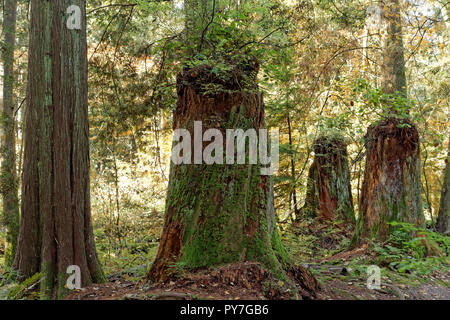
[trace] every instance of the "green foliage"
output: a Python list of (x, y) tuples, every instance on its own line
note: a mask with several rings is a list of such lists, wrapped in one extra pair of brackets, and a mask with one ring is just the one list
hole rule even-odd
[(94, 217), (95, 226), (94, 231), (96, 242), (97, 251), (104, 270), (107, 275), (115, 274), (130, 270), (134, 270), (132, 273), (133, 277), (143, 276), (148, 269), (149, 263), (154, 260), (158, 247), (158, 242), (163, 222), (162, 219), (162, 214), (156, 212), (142, 213), (139, 216), (125, 209), (129, 212), (121, 217), (122, 221), (118, 229), (116, 224), (110, 222), (107, 217), (99, 214)]
[(346, 27), (354, 26), (357, 27), (361, 27), (365, 21), (367, 14), (367, 5), (354, 1), (346, 1), (345, 4), (334, 0), (320, 0), (316, 2), (320, 7), (326, 10), (331, 13), (331, 20), (335, 23), (341, 26)]
[[(38, 298), (37, 284), (41, 281), (43, 273), (36, 273), (36, 274), (20, 283), (12, 283), (8, 286), (5, 286), (5, 283), (2, 281), (0, 288), (5, 288), (0, 293), (0, 299), (11, 300), (34, 299)], [(11, 272), (8, 278), (15, 277), (14, 272)], [(3, 297), (2, 295), (6, 293)]]
[(360, 96), (365, 105), (361, 104), (359, 111), (359, 113), (367, 112), (366, 108), (368, 108), (375, 112), (382, 118), (392, 117), (394, 115), (398, 118), (410, 118), (410, 110), (413, 109), (414, 102), (406, 98), (399, 93), (393, 94), (386, 94), (378, 87), (374, 88), (364, 79), (357, 79), (353, 90), (355, 94)]
[[(289, 254), (293, 257), (294, 261), (301, 262), (315, 260), (316, 258), (325, 259), (332, 256), (337, 253), (348, 248), (349, 242), (349, 237), (346, 236), (346, 233), (339, 229), (336, 225), (341, 224), (342, 221), (327, 222), (322, 225), (320, 224), (319, 219), (306, 217), (302, 219), (300, 223), (290, 226), (280, 232), (280, 236)], [(346, 227), (351, 229), (351, 225)]]
[[(403, 273), (407, 272), (410, 273), (428, 274), (433, 271), (438, 270), (444, 267), (448, 269), (450, 261), (449, 259), (450, 237), (441, 235), (438, 233), (424, 229), (415, 227), (411, 224), (398, 222), (389, 222), (394, 228), (389, 238), (386, 242), (380, 244), (375, 242), (373, 244), (375, 252), (378, 254), (378, 263), (385, 264), (391, 269)], [(434, 256), (430, 256), (429, 247), (432, 247)]]
[[(228, 5), (218, 0), (214, 2), (216, 8), (207, 10), (208, 17), (204, 24), (199, 26), (201, 29), (189, 35), (186, 43), (187, 51), (193, 52), (214, 59), (224, 56), (236, 58), (236, 56), (242, 57), (249, 56), (253, 56), (260, 60), (275, 53), (275, 44), (284, 45), (289, 42), (285, 35), (291, 31), (288, 18), (288, 7), (278, 0), (252, 1), (245, 1), (238, 6)], [(194, 55), (194, 60), (200, 57)]]

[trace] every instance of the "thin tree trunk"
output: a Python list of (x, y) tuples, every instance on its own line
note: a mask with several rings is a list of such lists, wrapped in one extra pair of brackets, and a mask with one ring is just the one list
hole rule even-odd
[[(291, 167), (292, 187), (292, 198), (294, 209), (295, 216), (298, 217), (299, 213), (297, 201), (296, 186), (296, 179), (295, 166), (294, 155), (292, 152), (290, 161), (291, 163)], [(289, 144), (291, 149), (291, 151), (293, 146), (292, 141), (292, 131), (291, 127), (290, 116), (288, 112), (287, 119), (288, 128)]]
[(383, 51), (383, 58), (381, 76), (381, 88), (384, 94), (389, 94), (393, 95), (398, 94), (406, 98), (407, 94), (407, 88), (405, 67), (403, 42), (401, 10), (399, 0), (383, 0), (380, 5), (382, 6), (384, 28)]
[[(85, 0), (32, 0), (31, 9), (28, 90), (28, 106), (26, 110), (24, 165), (22, 191), (22, 220), (14, 266), (22, 280), (41, 271), (43, 278), (40, 285), (42, 298), (61, 298), (69, 293), (66, 284), (68, 277), (67, 268), (72, 265), (80, 267), (82, 287), (94, 282), (100, 282), (105, 279), (96, 254), (90, 212), (89, 157), (89, 141), (87, 87), (86, 4)], [(66, 9), (74, 4), (81, 9), (81, 30), (66, 28)]]
[(436, 227), (437, 231), (447, 236), (450, 232), (450, 164), (449, 166), (450, 158), (450, 140), (448, 146), (448, 150), (445, 169), (444, 174), (444, 179), (442, 187), (440, 202), (440, 206), (437, 220)]
[(115, 225), (117, 232), (119, 251), (120, 254), (122, 250), (122, 243), (120, 224), (120, 196), (118, 172), (117, 162), (116, 151), (116, 146), (117, 138), (114, 138), (114, 142), (113, 143), (114, 147), (113, 151), (114, 167), (113, 165), (114, 173), (114, 180), (115, 198), (116, 212), (117, 216), (116, 218)]
[(17, 133), (18, 137), (20, 131), (20, 146), (18, 164), (17, 168), (18, 172), (18, 181), (20, 186), (21, 184), (22, 172), (23, 168), (22, 164), (23, 164), (24, 141), (24, 137), (25, 119), (25, 111), (26, 107), (24, 104), (21, 109), (20, 116), (20, 129), (17, 130), (18, 134)]
[(2, 158), (1, 187), (1, 192), (3, 200), (3, 220), (7, 230), (6, 241), (5, 264), (10, 267), (13, 262), (17, 245), (17, 239), (19, 231), (19, 215), (18, 184), (16, 162), (16, 150), (15, 121), (14, 116), (15, 112), (14, 85), (14, 59), (16, 22), (17, 0), (4, 0), (3, 24), (4, 44), (3, 49), (2, 60), (4, 68), (3, 85), (3, 107), (1, 116), (2, 130), (2, 144), (1, 148)]
[[(187, 57), (191, 56), (200, 51), (203, 44), (205, 34), (202, 37), (202, 34), (208, 24), (208, 19), (210, 19), (215, 12), (216, 8), (216, 1), (218, 2), (220, 0), (184, 0), (185, 20), (185, 38), (187, 50)], [(214, 8), (214, 12), (212, 11)]]

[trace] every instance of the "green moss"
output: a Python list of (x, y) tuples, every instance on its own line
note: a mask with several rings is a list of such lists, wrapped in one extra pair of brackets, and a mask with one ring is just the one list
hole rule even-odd
[(54, 270), (53, 266), (51, 262), (46, 262), (42, 263), (41, 268), (42, 280), (40, 286), (40, 293), (41, 299), (52, 299), (54, 282)]
[(62, 299), (69, 295), (71, 292), (67, 287), (66, 283), (67, 285), (68, 274), (66, 273), (60, 272), (57, 275), (56, 299)]
[(272, 235), (271, 244), (275, 254), (280, 262), (284, 267), (287, 267), (293, 264), (293, 263), (292, 259), (287, 251), (283, 245), (280, 238), (278, 230), (275, 230)]
[[(173, 211), (173, 219), (179, 220), (183, 227), (181, 255), (177, 263), (178, 267), (189, 268), (207, 267), (242, 261), (258, 261), (278, 278), (286, 279), (283, 268), (290, 264), (290, 259), (279, 238), (277, 229), (269, 236), (267, 221), (267, 203), (269, 188), (262, 187), (267, 184), (269, 178), (260, 175), (261, 165), (240, 164), (226, 165), (175, 165), (171, 164), (170, 180), (166, 208)], [(247, 119), (244, 115), (245, 109), (242, 105), (237, 113), (237, 108), (233, 108), (229, 120), (215, 120), (214, 127), (224, 130), (234, 128), (246, 129), (255, 128), (253, 119)], [(192, 128), (193, 122), (186, 124), (185, 128)], [(246, 158), (248, 163), (248, 148)]]
[(42, 277), (42, 273), (36, 273), (31, 277), (27, 279), (13, 288), (8, 294), (8, 300), (19, 300), (23, 298), (23, 297), (26, 293), (28, 289), (38, 283)]
[(346, 148), (348, 142), (339, 130), (332, 129), (320, 132), (314, 143), (314, 160), (309, 170), (305, 203), (302, 212), (305, 217), (315, 217), (323, 211), (320, 205), (322, 199), (324, 187), (326, 187), (327, 192), (326, 197), (337, 204), (337, 208), (332, 212), (334, 221), (340, 219), (354, 223), (355, 219), (350, 183), (351, 181)]

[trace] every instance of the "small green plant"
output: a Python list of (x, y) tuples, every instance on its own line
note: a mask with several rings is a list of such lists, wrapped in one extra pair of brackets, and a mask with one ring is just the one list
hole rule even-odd
[(373, 243), (374, 250), (378, 255), (378, 262), (383, 265), (387, 265), (391, 270), (395, 270), (401, 273), (411, 273), (428, 274), (433, 271), (443, 268), (448, 268), (450, 262), (448, 257), (450, 244), (450, 237), (441, 235), (435, 232), (413, 226), (412, 224), (399, 222), (389, 222), (395, 228), (386, 242), (382, 243)]
[[(395, 117), (401, 119), (406, 119), (410, 118), (410, 111), (415, 103), (415, 102), (407, 99), (401, 94), (397, 92), (394, 94), (384, 94), (381, 89), (372, 87), (365, 79), (357, 79), (357, 80), (354, 86), (354, 93), (360, 95), (364, 104), (361, 105), (359, 112), (364, 113), (366, 112), (365, 108), (368, 108), (378, 114), (382, 119), (384, 118)], [(406, 123), (401, 123), (399, 127), (410, 126)]]

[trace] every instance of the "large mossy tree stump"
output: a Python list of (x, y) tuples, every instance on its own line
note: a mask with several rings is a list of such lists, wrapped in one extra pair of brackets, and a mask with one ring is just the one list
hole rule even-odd
[[(225, 164), (225, 156), (223, 164), (171, 164), (168, 192), (166, 201), (165, 224), (156, 258), (148, 274), (148, 279), (152, 281), (163, 281), (179, 267), (191, 270), (198, 268), (248, 261), (256, 261), (276, 276), (282, 277), (290, 262), (280, 240), (276, 227), (272, 191), (272, 177), (260, 174), (261, 164), (234, 164)], [(183, 128), (191, 133), (193, 148), (194, 133), (194, 121), (202, 121), (203, 132), (211, 128), (220, 129), (224, 138), (226, 129), (257, 129), (264, 128), (264, 107), (262, 95), (257, 84), (258, 63), (254, 60), (229, 64), (227, 72), (218, 75), (211, 66), (203, 65), (188, 69), (179, 74), (177, 80), (178, 103), (174, 112), (174, 129)], [(248, 148), (246, 156), (248, 161)]]
[(417, 226), (422, 226), (424, 222), (421, 194), (420, 155), (419, 135), (416, 126), (408, 120), (391, 117), (369, 127), (366, 137), (367, 148), (366, 163), (359, 207), (360, 213), (352, 244), (359, 244), (363, 239), (373, 238), (384, 241), (389, 235), (392, 227), (387, 223), (392, 221), (412, 223)]
[(355, 220), (353, 202), (351, 190), (351, 183), (348, 163), (347, 144), (345, 140), (342, 136), (334, 134), (332, 135), (322, 134), (314, 141), (314, 160), (309, 170), (305, 203), (301, 210), (301, 216), (319, 217), (325, 220), (333, 221), (340, 220), (353, 223)]

